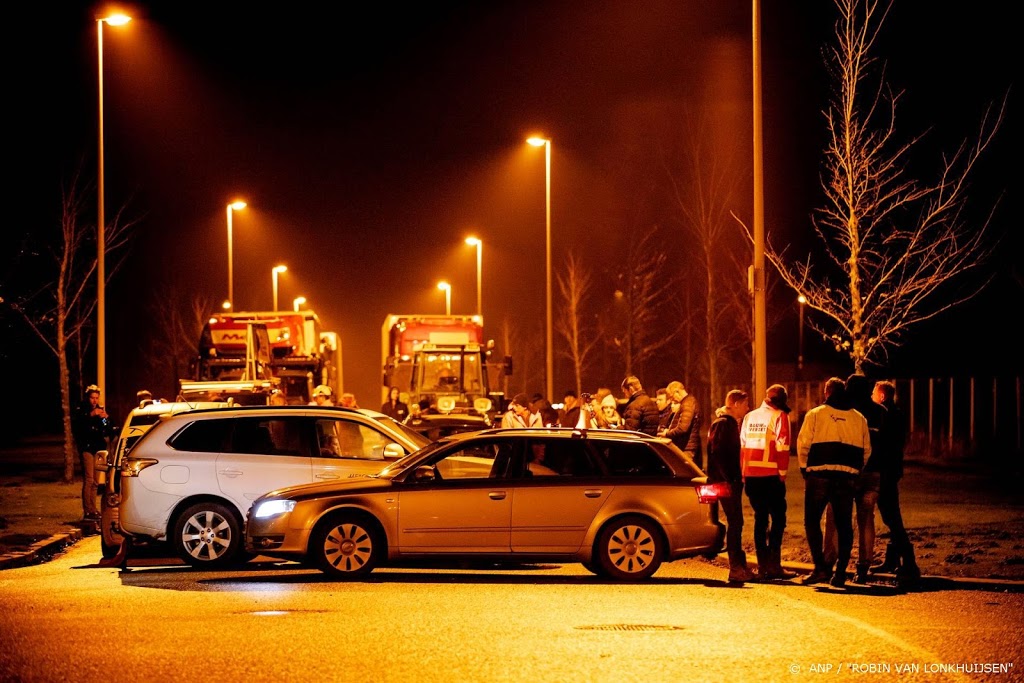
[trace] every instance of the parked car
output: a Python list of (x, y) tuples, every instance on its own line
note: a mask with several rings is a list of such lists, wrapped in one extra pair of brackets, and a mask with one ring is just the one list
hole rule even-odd
[(404, 422), (407, 426), (426, 436), (433, 441), (458, 433), (484, 430), (493, 427), (490, 419), (484, 414), (450, 413), (420, 413), (419, 415), (407, 417)]
[(115, 556), (123, 539), (119, 526), (119, 509), (121, 497), (121, 478), (115, 474), (124, 458), (135, 444), (162, 416), (180, 413), (198, 409), (209, 409), (226, 407), (230, 404), (226, 402), (180, 402), (153, 401), (133, 409), (126, 418), (121, 430), (111, 449), (99, 451), (96, 455), (96, 469), (98, 482), (104, 485), (100, 508), (101, 514), (99, 528), (101, 539), (101, 551), (104, 558), (111, 558)]
[(453, 560), (579, 562), (598, 575), (624, 581), (651, 577), (663, 561), (696, 556), (715, 556), (722, 548), (725, 528), (718, 520), (717, 497), (727, 495), (728, 487), (708, 483), (705, 474), (669, 440), (625, 431), (548, 429), (496, 429), (450, 436), (392, 464), (371, 478), (282, 488), (264, 495), (252, 504), (246, 528), (246, 549), (253, 553), (310, 563), (335, 578), (354, 579), (365, 576), (377, 566), (411, 560), (445, 558)]
[(385, 466), (430, 443), (427, 438), (379, 412), (335, 407), (297, 406), (247, 406), (195, 411), (161, 417), (122, 459), (117, 470), (120, 480), (119, 528), (122, 533), (143, 541), (166, 541), (185, 562), (197, 567), (221, 567), (248, 559), (243, 550), (243, 525), (250, 503), (268, 490), (296, 484), (336, 480), (375, 474)]

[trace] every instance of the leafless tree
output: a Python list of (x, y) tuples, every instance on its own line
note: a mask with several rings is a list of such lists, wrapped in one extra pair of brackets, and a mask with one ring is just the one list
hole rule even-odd
[(868, 363), (880, 364), (891, 348), (899, 347), (908, 328), (950, 309), (975, 296), (989, 281), (983, 278), (973, 281), (966, 277), (986, 263), (993, 249), (987, 233), (991, 215), (974, 223), (965, 214), (967, 178), (1001, 126), (1005, 105), (987, 110), (974, 143), (963, 142), (954, 154), (943, 157), (935, 180), (928, 182), (909, 176), (910, 154), (922, 137), (901, 144), (896, 138), (895, 115), (899, 94), (891, 94), (871, 53), (891, 4), (877, 0), (836, 0), (839, 16), (835, 31), (836, 44), (827, 55), (836, 90), (825, 116), (829, 136), (822, 181), (826, 204), (815, 214), (814, 228), (825, 249), (825, 259), (792, 260), (769, 243), (765, 253), (788, 286), (807, 297), (807, 306), (823, 316), (825, 324), (810, 318), (808, 326), (832, 340), (839, 351), (849, 354), (858, 373)]
[[(69, 351), (76, 350), (74, 364), (80, 368), (83, 345), (79, 343), (92, 322), (92, 315), (96, 305), (95, 276), (97, 264), (97, 253), (94, 238), (96, 228), (83, 221), (85, 202), (79, 176), (78, 172), (62, 190), (59, 235), (47, 250), (48, 262), (42, 265), (25, 264), (44, 273), (44, 284), (34, 291), (26, 292), (9, 302), (11, 307), (54, 355), (58, 363), (64, 439), (64, 466), (63, 481), (72, 483), (77, 455), (72, 429), (72, 412)], [(121, 210), (105, 231), (107, 255), (117, 253), (127, 245), (130, 224), (122, 222)], [(118, 264), (113, 262), (107, 277), (114, 275)]]
[(562, 314), (557, 319), (555, 327), (560, 336), (565, 340), (566, 346), (559, 353), (573, 365), (577, 396), (582, 392), (583, 375), (589, 364), (590, 357), (598, 341), (596, 334), (584, 323), (586, 303), (592, 284), (591, 274), (573, 252), (567, 254), (564, 269), (556, 277), (562, 301)]
[(544, 359), (543, 331), (536, 320), (526, 328), (515, 327), (507, 317), (503, 319), (501, 330), (502, 346), (513, 358), (513, 373), (510, 381), (507, 375), (504, 380), (504, 390), (506, 395), (522, 392), (528, 393), (543, 385)]
[(673, 340), (675, 333), (666, 333), (658, 323), (661, 318), (669, 296), (674, 287), (675, 280), (667, 269), (667, 255), (657, 247), (660, 232), (656, 226), (648, 230), (634, 232), (635, 238), (629, 241), (622, 270), (617, 277), (622, 304), (625, 308), (622, 324), (613, 338), (613, 342), (624, 363), (625, 374), (642, 374), (644, 363), (655, 355)]
[[(150, 338), (150, 344), (144, 355), (145, 366), (150, 369), (153, 377), (149, 382), (154, 382), (151, 387), (159, 397), (162, 393), (160, 386), (164, 387), (168, 395), (173, 395), (177, 390), (179, 380), (188, 376), (191, 362), (196, 356), (200, 335), (213, 307), (213, 302), (207, 297), (197, 295), (188, 300), (165, 296), (156, 296), (150, 303), (152, 319), (162, 321), (162, 329)], [(156, 287), (154, 291), (163, 292), (168, 291), (167, 287)]]
[(743, 317), (749, 317), (750, 307), (736, 311), (736, 289), (745, 291), (744, 268), (738, 266), (737, 254), (742, 240), (729, 216), (731, 207), (736, 201), (737, 185), (735, 173), (728, 154), (710, 149), (706, 118), (690, 116), (691, 124), (686, 126), (690, 133), (676, 164), (665, 163), (673, 198), (688, 244), (695, 246), (690, 264), (695, 269), (688, 272), (681, 290), (685, 311), (679, 320), (686, 327), (680, 332), (690, 338), (700, 339), (703, 345), (701, 366), (706, 372), (707, 386), (713, 399), (721, 395), (723, 368), (727, 353), (723, 340), (737, 341), (735, 321), (738, 312)]

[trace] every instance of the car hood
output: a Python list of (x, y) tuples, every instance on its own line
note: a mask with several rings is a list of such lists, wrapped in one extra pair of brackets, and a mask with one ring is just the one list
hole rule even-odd
[(263, 495), (260, 500), (275, 498), (280, 499), (303, 500), (345, 494), (375, 492), (392, 488), (392, 483), (390, 479), (371, 477), (354, 477), (338, 481), (319, 483), (303, 484), (280, 488)]

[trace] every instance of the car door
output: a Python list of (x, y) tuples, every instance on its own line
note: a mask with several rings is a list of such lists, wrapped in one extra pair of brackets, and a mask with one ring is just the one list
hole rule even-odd
[(247, 512), (254, 499), (274, 489), (313, 481), (308, 434), (308, 419), (298, 415), (246, 417), (232, 419), (229, 442), (217, 458), (216, 469), (217, 482), (222, 493), (235, 502), (243, 513)]
[(312, 476), (314, 481), (327, 481), (375, 474), (392, 462), (405, 455), (406, 450), (386, 433), (371, 423), (364, 422), (352, 416), (316, 417), (311, 418), (315, 429), (312, 437), (315, 448), (312, 460)]
[(440, 452), (426, 464), (433, 467), (436, 474), (434, 480), (419, 482), (407, 480), (398, 495), (398, 549), (404, 554), (427, 553), (438, 554), (507, 553), (510, 549), (510, 526), (512, 503), (512, 493), (504, 476), (513, 448), (512, 444), (493, 439), (482, 439), (462, 442)]
[(592, 455), (583, 439), (539, 438), (530, 440), (526, 447), (526, 458), (515, 473), (512, 513), (511, 540), (513, 552), (530, 553), (572, 553), (580, 548), (594, 518), (611, 493), (613, 487), (600, 477)]

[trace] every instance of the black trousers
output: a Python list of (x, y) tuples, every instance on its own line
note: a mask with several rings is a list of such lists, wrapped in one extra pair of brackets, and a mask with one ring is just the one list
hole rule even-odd
[(753, 533), (755, 550), (760, 562), (770, 559), (774, 552), (781, 552), (782, 539), (786, 525), (786, 514), (787, 510), (785, 482), (777, 476), (747, 477), (744, 482), (749, 501), (754, 512), (754, 524)]

